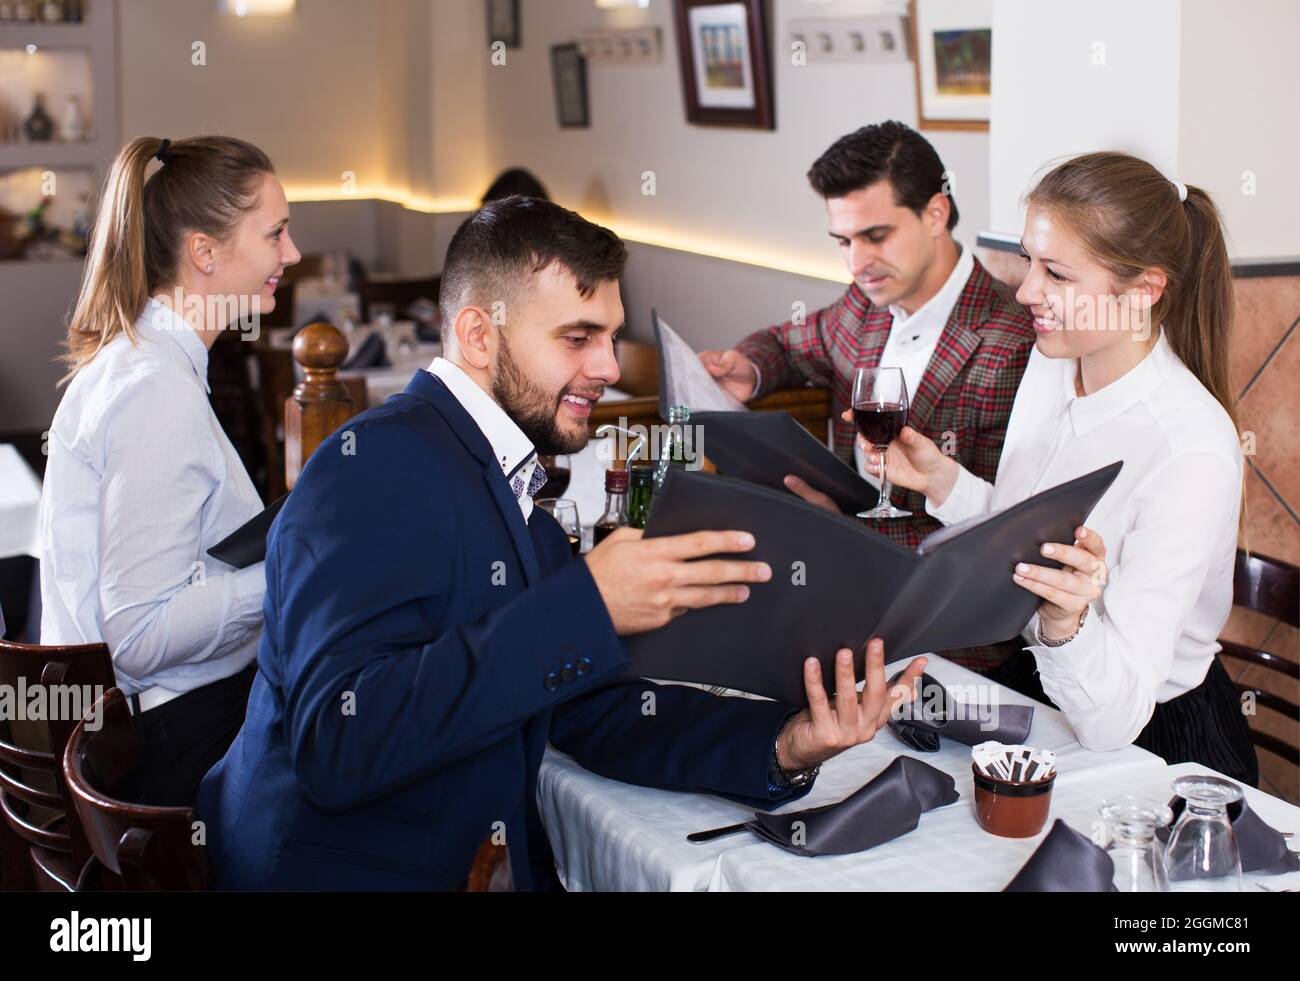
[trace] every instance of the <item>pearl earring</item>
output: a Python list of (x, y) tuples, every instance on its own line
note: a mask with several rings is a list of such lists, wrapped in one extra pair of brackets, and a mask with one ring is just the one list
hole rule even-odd
[(210, 263), (207, 268), (207, 271), (210, 275), (214, 270), (214, 266)]

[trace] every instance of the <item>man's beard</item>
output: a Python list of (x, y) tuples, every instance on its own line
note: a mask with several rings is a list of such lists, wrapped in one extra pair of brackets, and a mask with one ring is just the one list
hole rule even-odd
[(531, 442), (540, 456), (568, 455), (580, 452), (588, 444), (588, 435), (585, 429), (579, 434), (571, 435), (562, 431), (556, 418), (563, 392), (550, 395), (527, 378), (512, 357), (503, 334), (496, 369), (491, 379), (491, 395)]

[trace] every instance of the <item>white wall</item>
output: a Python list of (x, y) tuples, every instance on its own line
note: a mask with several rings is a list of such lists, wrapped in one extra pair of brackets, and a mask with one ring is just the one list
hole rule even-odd
[[(1203, 187), (1213, 195), (1224, 216), (1234, 257), (1243, 259), (1300, 256), (1300, 196), (1296, 192), (1294, 169), (1300, 158), (1300, 114), (1295, 103), (1300, 91), (1300, 5), (1292, 0), (1252, 0), (1248, 7), (1219, 0), (1183, 0), (1181, 15), (1181, 92), (1179, 180)], [(1255, 194), (1249, 192), (1247, 172), (1254, 175)]]
[(995, 93), (990, 124), (989, 171), (990, 226), (993, 231), (1019, 234), (1023, 226), (1022, 198), (1038, 173), (1057, 158), (1104, 148), (1138, 154), (1172, 175), (1178, 161), (1179, 112), (1179, 0), (994, 0), (992, 89)]
[[(994, 0), (993, 106), (989, 148), (991, 230), (1019, 234), (1023, 223), (1022, 198), (1038, 174), (1054, 160), (1093, 149), (1123, 150), (1148, 160), (1171, 178), (1209, 190), (1223, 212), (1234, 260), (1300, 256), (1300, 203), (1290, 171), (1300, 155), (1300, 132), (1294, 98), (1300, 90), (1300, 6), (1292, 0), (1253, 0), (1248, 5), (1226, 0)], [(1255, 193), (1245, 193), (1247, 171), (1254, 175)]]
[[(781, 267), (848, 281), (826, 232), (824, 206), (805, 181), (808, 167), (835, 139), (865, 124), (893, 118), (915, 125), (916, 108), (912, 65), (811, 64), (793, 67), (786, 51), (786, 25), (794, 17), (878, 13), (898, 6), (877, 0), (839, 0), (835, 3), (774, 0), (771, 27), (777, 131), (687, 125), (669, 0), (652, 0), (648, 9), (601, 13), (591, 0), (521, 0), (523, 48), (509, 51), (505, 67), (487, 66), (488, 171), (521, 164), (535, 171), (559, 201), (631, 237), (655, 241), (667, 238), (716, 254), (753, 256)], [(591, 129), (561, 129), (556, 123), (549, 46), (571, 40), (583, 29), (602, 24), (659, 26), (665, 43), (663, 62), (652, 67), (588, 65)], [(983, 133), (933, 131), (926, 134), (955, 175), (956, 196), (962, 215), (957, 237), (969, 243), (988, 222), (988, 136)], [(465, 6), (482, 11), (478, 0), (439, 0), (438, 12)], [(648, 170), (656, 175), (657, 195), (642, 195), (642, 174)], [(442, 190), (457, 195), (473, 193), (478, 187), (467, 184)]]

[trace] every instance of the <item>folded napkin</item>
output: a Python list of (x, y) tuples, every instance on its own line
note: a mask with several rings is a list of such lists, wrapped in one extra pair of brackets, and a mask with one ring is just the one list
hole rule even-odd
[[(922, 674), (914, 700), (900, 706), (891, 716), (888, 727), (905, 744), (920, 752), (938, 752), (941, 734), (971, 746), (990, 740), (1011, 744), (1021, 744), (1028, 738), (1034, 711), (1033, 706), (1011, 705), (985, 705), (981, 703), (958, 702), (946, 688), (931, 676)], [(891, 686), (902, 676), (901, 670), (890, 681)]]
[[(1274, 875), (1300, 870), (1300, 855), (1288, 849), (1285, 837), (1250, 810), (1244, 798), (1227, 805), (1227, 811), (1237, 842), (1243, 872)], [(1168, 802), (1175, 819), (1169, 826), (1156, 829), (1161, 842), (1167, 842), (1173, 827), (1185, 808), (1186, 800), (1177, 794)]]
[(840, 802), (785, 814), (758, 814), (746, 826), (760, 837), (789, 851), (808, 856), (847, 854), (866, 850), (907, 833), (916, 827), (923, 812), (955, 802), (959, 797), (953, 777), (915, 758), (900, 756), (868, 783)]
[(377, 331), (368, 335), (356, 349), (350, 353), (342, 366), (343, 370), (355, 370), (389, 366), (384, 340)]
[(1114, 865), (1110, 856), (1101, 848), (1057, 818), (1051, 830), (1025, 864), (1003, 891), (1008, 892), (1112, 892), (1117, 891), (1113, 882)]

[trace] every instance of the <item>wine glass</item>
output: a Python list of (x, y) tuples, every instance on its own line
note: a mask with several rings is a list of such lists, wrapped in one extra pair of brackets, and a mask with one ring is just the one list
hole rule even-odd
[(1172, 812), (1167, 806), (1142, 798), (1130, 796), (1108, 798), (1099, 809), (1109, 833), (1109, 841), (1105, 849), (1114, 864), (1114, 884), (1120, 892), (1151, 892), (1168, 891), (1169, 885), (1163, 848), (1156, 838), (1156, 828), (1169, 824), (1173, 818)]
[(582, 531), (576, 503), (572, 500), (556, 498), (544, 498), (536, 501), (536, 505), (549, 513), (557, 521), (568, 537), (574, 556), (580, 555), (582, 544)]
[(906, 424), (909, 404), (906, 382), (901, 368), (886, 367), (866, 368), (856, 369), (854, 378), (852, 404), (856, 424), (860, 433), (875, 450), (879, 458), (881, 483), (879, 501), (875, 508), (859, 513), (856, 517), (869, 519), (909, 517), (911, 512), (895, 508), (890, 501), (891, 485), (887, 476), (886, 463), (887, 447), (899, 434)]
[(548, 478), (539, 491), (538, 498), (559, 498), (567, 491), (571, 477), (571, 459), (568, 455), (550, 456), (538, 455), (538, 462), (544, 469)]
[(1227, 812), (1228, 805), (1243, 798), (1241, 788), (1229, 780), (1205, 775), (1179, 777), (1173, 784), (1173, 791), (1185, 800), (1185, 807), (1169, 838), (1166, 848), (1166, 862), (1172, 891), (1241, 891), (1241, 865), (1238, 845)]

